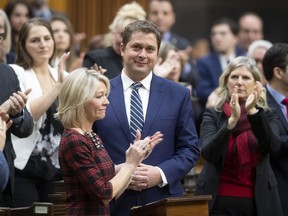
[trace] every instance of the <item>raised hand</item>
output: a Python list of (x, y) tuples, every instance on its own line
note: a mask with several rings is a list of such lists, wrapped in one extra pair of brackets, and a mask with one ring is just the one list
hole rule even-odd
[(257, 112), (256, 105), (259, 100), (262, 90), (263, 86), (262, 85), (259, 81), (256, 81), (253, 92), (249, 95), (246, 101), (245, 106), (246, 112), (249, 114), (253, 114)]
[(165, 61), (163, 63), (163, 61), (160, 57), (158, 60), (153, 70), (155, 74), (161, 77), (162, 77), (166, 78), (174, 69), (177, 65), (179, 61), (180, 57), (178, 53), (176, 51), (172, 50), (170, 50)]
[(108, 70), (106, 69), (105, 69), (100, 66), (99, 67), (96, 63), (90, 68), (96, 70), (98, 72), (103, 75), (104, 75), (104, 73)]
[(15, 116), (23, 110), (26, 105), (27, 100), (28, 98), (28, 94), (33, 90), (30, 88), (28, 88), (24, 93), (20, 91), (16, 92), (18, 93), (12, 93), (14, 94), (10, 96), (9, 99), (4, 102), (0, 107), (0, 109), (1, 109), (6, 112), (6, 114), (10, 115)]
[(228, 120), (228, 126), (226, 126), (230, 129), (233, 129), (236, 125), (241, 115), (241, 110), (239, 102), (238, 91), (238, 87), (236, 84), (231, 95), (230, 102), (231, 111), (231, 115)]
[(64, 72), (65, 64), (70, 55), (70, 52), (66, 52), (68, 53), (64, 53), (60, 58), (58, 66), (58, 83), (62, 83), (64, 80)]

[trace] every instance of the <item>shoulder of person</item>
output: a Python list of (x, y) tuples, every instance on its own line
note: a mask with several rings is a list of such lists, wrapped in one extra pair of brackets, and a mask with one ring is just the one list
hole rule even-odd
[(14, 71), (17, 75), (20, 73), (25, 73), (25, 69), (22, 67), (16, 64), (9, 64), (9, 65)]
[(100, 49), (96, 49), (88, 52), (85, 56), (92, 58), (105, 58), (110, 56), (111, 54), (110, 55), (111, 51), (111, 47), (105, 47), (107, 48)]

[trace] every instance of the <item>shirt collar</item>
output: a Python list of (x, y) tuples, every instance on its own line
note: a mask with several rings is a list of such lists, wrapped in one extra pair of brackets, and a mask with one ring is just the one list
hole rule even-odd
[(285, 96), (280, 93), (274, 89), (268, 84), (270, 83), (267, 83), (266, 86), (268, 90), (274, 98), (279, 105), (284, 105), (280, 102), (284, 101), (282, 100), (285, 99)]
[[(121, 77), (123, 85), (123, 90), (126, 91), (129, 87), (130, 89), (131, 85), (135, 82), (131, 79), (124, 73), (124, 68), (121, 73)], [(147, 77), (140, 81), (140, 82), (144, 88), (148, 90), (149, 92), (150, 90), (151, 83), (152, 77), (152, 70)]]

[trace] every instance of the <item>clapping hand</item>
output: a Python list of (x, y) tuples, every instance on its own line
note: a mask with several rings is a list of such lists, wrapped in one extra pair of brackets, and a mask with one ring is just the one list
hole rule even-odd
[(166, 78), (174, 69), (177, 65), (179, 61), (180, 57), (178, 53), (176, 51), (172, 50), (170, 50), (165, 61), (163, 62), (162, 58), (159, 58), (153, 70), (155, 74), (161, 77)]
[(8, 100), (5, 101), (0, 107), (6, 114), (13, 116), (15, 116), (21, 112), (23, 112), (22, 111), (26, 105), (27, 100), (28, 98), (28, 94), (33, 90), (30, 88), (28, 88), (24, 93), (20, 91), (16, 92), (18, 93), (12, 93), (14, 94), (10, 96)]
[(61, 84), (64, 80), (64, 72), (65, 64), (70, 55), (70, 52), (66, 52), (68, 53), (64, 53), (60, 58), (58, 66), (58, 83), (60, 83)]
[(249, 95), (246, 101), (245, 106), (246, 111), (248, 114), (252, 114), (256, 113), (257, 109), (256, 111), (256, 105), (259, 100), (260, 96), (261, 96), (262, 88), (263, 88), (261, 83), (258, 81), (256, 81), (256, 84), (255, 84), (253, 92)]
[(104, 73), (108, 70), (106, 69), (105, 69), (100, 66), (99, 67), (96, 63), (90, 68), (93, 69), (103, 75), (104, 75)]

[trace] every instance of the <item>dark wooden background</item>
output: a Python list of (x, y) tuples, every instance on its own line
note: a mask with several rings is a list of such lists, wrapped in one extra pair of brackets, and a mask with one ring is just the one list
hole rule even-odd
[[(287, 25), (288, 17), (288, 0), (204, 0), (174, 0), (176, 15), (176, 23), (172, 30), (191, 40), (192, 42), (200, 38), (205, 38), (209, 39), (209, 35), (211, 23), (216, 19), (224, 16), (237, 20), (240, 14), (246, 11), (253, 11), (259, 14), (264, 19), (264, 31), (265, 39), (269, 40), (272, 42), (288, 42), (288, 29)], [(124, 4), (132, 0), (50, 0), (50, 6), (54, 9), (66, 13), (70, 18), (74, 27), (76, 32), (87, 32), (87, 37), (82, 44), (82, 48), (85, 49), (88, 41), (91, 37), (97, 34), (106, 33), (109, 25), (112, 21), (118, 9)], [(140, 4), (146, 9), (148, 4), (148, 0), (136, 0)], [(0, 9), (6, 4), (8, 0), (0, 0)]]

